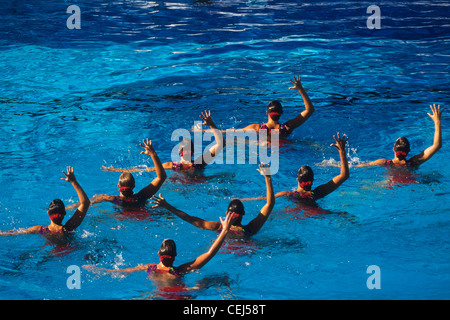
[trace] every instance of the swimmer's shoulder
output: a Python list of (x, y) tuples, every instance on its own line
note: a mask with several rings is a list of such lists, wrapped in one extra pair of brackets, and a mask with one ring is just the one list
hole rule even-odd
[(242, 129), (238, 130), (234, 130), (237, 131), (248, 131), (252, 130), (258, 132), (259, 132), (259, 131), (261, 124), (255, 123), (253, 124), (251, 124), (247, 126)]
[(44, 226), (40, 225), (36, 225), (38, 226), (31, 227), (27, 229), (23, 230), (23, 233), (35, 234), (40, 233), (40, 232)]
[(95, 194), (91, 200), (91, 204), (108, 201), (109, 202), (113, 202), (118, 196), (103, 194)]
[(282, 191), (280, 192), (276, 194), (275, 193), (275, 198), (281, 197), (294, 195), (295, 193), (295, 191)]
[(162, 163), (164, 164), (162, 165), (164, 169), (172, 169), (173, 167), (173, 162), (164, 162), (166, 163)]
[(244, 232), (244, 228), (243, 226), (239, 226), (233, 225), (230, 227), (230, 231), (236, 233), (240, 232)]
[[(239, 225), (232, 225), (229, 230), (231, 234), (236, 234), (245, 233), (245, 226)], [(222, 225), (218, 223), (218, 224), (217, 228), (213, 229), (212, 230), (220, 233), (222, 230)]]

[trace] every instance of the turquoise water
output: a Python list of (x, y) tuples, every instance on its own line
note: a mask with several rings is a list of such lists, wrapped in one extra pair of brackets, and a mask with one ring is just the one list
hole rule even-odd
[[(89, 196), (100, 193), (115, 194), (119, 174), (100, 170), (102, 165), (125, 167), (153, 164), (140, 152), (139, 141), (149, 137), (163, 162), (168, 161), (177, 141), (171, 141), (172, 130), (192, 127), (203, 109), (210, 109), (217, 125), (223, 129), (264, 122), (267, 103), (278, 98), (284, 105), (283, 121), (295, 116), (303, 107), (300, 96), (288, 88), (293, 75), (299, 74), (317, 110), (310, 119), (290, 136), (289, 150), (280, 155), (280, 170), (273, 178), (275, 192), (294, 189), (297, 169), (304, 164), (314, 167), (316, 185), (326, 182), (339, 173), (339, 168), (314, 166), (339, 160), (331, 136), (338, 131), (349, 135), (348, 155), (351, 163), (393, 157), (392, 145), (399, 136), (409, 137), (415, 155), (432, 144), (434, 127), (427, 115), (431, 102), (448, 107), (449, 5), (447, 1), (381, 3), (381, 30), (369, 30), (366, 26), (368, 2), (344, 1), (331, 2), (255, 1), (166, 2), (153, 1), (77, 1), (81, 11), (81, 30), (68, 30), (66, 24), (68, 3), (53, 1), (14, 1), (0, 9), (1, 113), (0, 120), (0, 180), (3, 190), (0, 196), (0, 231), (48, 223), (46, 207), (56, 197), (68, 204), (78, 201), (73, 188), (60, 179), (67, 165), (73, 166), (78, 180)], [(266, 225), (251, 239), (228, 240), (218, 255), (199, 271), (184, 277), (186, 288), (168, 298), (201, 299), (265, 299), (269, 300), (316, 299), (448, 299), (450, 279), (449, 242), (450, 195), (447, 139), (449, 131), (447, 109), (442, 120), (444, 145), (440, 151), (414, 173), (417, 183), (392, 184), (385, 168), (350, 168), (350, 178), (335, 192), (319, 201), (320, 211), (299, 207), (287, 199), (279, 199)], [(124, 268), (158, 261), (157, 252), (163, 238), (173, 238), (178, 244), (177, 266), (205, 252), (218, 234), (197, 229), (162, 209), (149, 209), (146, 215), (128, 216), (109, 203), (94, 205), (69, 243), (55, 246), (39, 236), (0, 237), (0, 299), (168, 299), (143, 272), (121, 277), (81, 272), (81, 289), (67, 289), (67, 267), (93, 264), (107, 268)], [(192, 179), (171, 171), (160, 192), (175, 207), (210, 221), (224, 215), (229, 199), (260, 196), (265, 192), (264, 181), (253, 164), (226, 164), (207, 167), (203, 177)], [(369, 265), (378, 265), (381, 271), (381, 289), (367, 289)], [(264, 204), (246, 201), (246, 224)], [(153, 173), (136, 174), (137, 188), (145, 186), (154, 177)]]

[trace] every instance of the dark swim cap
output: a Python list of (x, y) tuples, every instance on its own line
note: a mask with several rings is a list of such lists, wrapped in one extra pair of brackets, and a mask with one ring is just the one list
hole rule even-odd
[(281, 104), (278, 100), (274, 100), (269, 103), (267, 111), (269, 113), (276, 113), (281, 115), (283, 113), (283, 109)]
[(310, 190), (312, 185), (312, 183), (314, 180), (314, 175), (313, 171), (310, 167), (305, 165), (305, 166), (300, 167), (298, 171), (298, 175), (297, 179), (300, 184), (300, 186), (306, 190)]
[(278, 100), (274, 100), (269, 103), (267, 111), (270, 113), (273, 112), (281, 114), (283, 113), (283, 109), (281, 104)]
[(280, 117), (283, 112), (283, 110), (282, 106), (280, 102), (276, 100), (274, 100), (270, 102), (268, 106), (267, 112), (271, 119), (275, 121), (278, 121)]
[(238, 199), (233, 199), (229, 204), (227, 211), (236, 213), (240, 215), (244, 215), (245, 213), (244, 206), (242, 202)]
[(62, 200), (58, 199), (54, 199), (50, 204), (48, 208), (48, 213), (50, 214), (54, 214), (58, 213), (62, 215), (66, 215), (65, 206)]
[(400, 160), (406, 159), (407, 154), (410, 152), (410, 144), (407, 138), (405, 137), (400, 137), (400, 139), (399, 137), (395, 143), (394, 148), (394, 150), (396, 155)]
[(120, 192), (126, 197), (130, 197), (134, 194), (133, 190), (135, 186), (135, 180), (132, 174), (128, 172), (124, 172), (120, 175), (118, 184), (119, 186), (119, 192)]
[(177, 256), (176, 245), (173, 239), (164, 239), (162, 243), (159, 251), (158, 252), (159, 255), (162, 256), (169, 256), (173, 257)]
[(50, 204), (48, 208), (48, 213), (50, 217), (51, 220), (56, 224), (61, 225), (64, 217), (66, 215), (65, 206), (62, 200), (58, 199), (54, 199)]

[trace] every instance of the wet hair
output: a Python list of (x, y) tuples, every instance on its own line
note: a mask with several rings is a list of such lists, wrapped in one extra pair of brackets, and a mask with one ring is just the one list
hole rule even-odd
[(48, 208), (48, 213), (52, 222), (58, 225), (61, 225), (65, 215), (66, 215), (65, 206), (62, 200), (58, 199), (54, 199), (50, 204)]
[(119, 178), (119, 183), (118, 183), (120, 192), (126, 197), (132, 196), (134, 194), (133, 189), (135, 186), (135, 180), (132, 174), (128, 172), (123, 172)]
[(272, 120), (277, 121), (278, 121), (280, 117), (283, 112), (283, 109), (281, 104), (278, 100), (274, 100), (269, 103), (267, 111), (268, 114), (273, 113), (278, 113), (281, 115), (272, 115), (271, 118)]
[(238, 214), (243, 215), (245, 214), (244, 206), (242, 202), (238, 199), (234, 199), (229, 203), (227, 211), (234, 212)]
[(162, 256), (170, 256), (174, 257), (177, 256), (176, 245), (173, 239), (164, 239), (158, 252), (159, 255)]
[(191, 139), (187, 138), (184, 138), (180, 143), (179, 148), (180, 152), (182, 150), (186, 151), (190, 151), (193, 156), (194, 152), (194, 144)]
[(410, 144), (407, 138), (405, 137), (402, 137), (398, 138), (394, 145), (394, 149), (396, 157), (400, 160), (405, 160), (407, 155), (410, 151)]
[(314, 175), (313, 171), (310, 167), (305, 165), (299, 168), (298, 173), (297, 179), (301, 187), (307, 191), (311, 190), (312, 184), (314, 180)]

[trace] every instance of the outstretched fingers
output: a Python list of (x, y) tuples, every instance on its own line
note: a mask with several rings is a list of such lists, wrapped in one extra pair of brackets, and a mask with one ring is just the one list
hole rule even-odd
[(260, 174), (266, 176), (270, 175), (270, 168), (267, 164), (261, 163), (258, 167), (258, 169), (256, 169)]
[(159, 197), (155, 195), (152, 196), (151, 199), (150, 198), (152, 204), (154, 204), (155, 205), (151, 207), (154, 208), (159, 207), (164, 203), (162, 202), (166, 200), (162, 197), (161, 193), (160, 192)]
[(342, 139), (339, 132), (335, 135), (333, 135), (333, 137), (336, 142), (336, 144), (332, 144), (329, 146), (333, 146), (337, 148), (338, 150), (341, 149), (345, 148), (345, 145), (348, 139), (349, 138), (345, 135), (347, 134), (343, 134)]
[(61, 178), (61, 180), (68, 181), (74, 180), (74, 171), (73, 167), (67, 166), (66, 169), (67, 173), (63, 171), (61, 172), (64, 174), (65, 178)]
[(147, 138), (148, 139), (143, 139), (142, 143), (140, 143), (140, 146), (146, 150), (142, 151), (141, 150), (141, 154), (144, 154), (151, 155), (154, 151), (151, 140)]
[(204, 121), (202, 124), (203, 125), (208, 124), (211, 119), (211, 111), (209, 110), (205, 110), (204, 113), (203, 111), (199, 117)]
[(434, 104), (429, 106), (431, 107), (430, 108), (432, 113), (426, 113), (432, 118), (436, 117), (440, 118), (441, 114), (444, 109), (444, 108), (441, 109), (439, 104), (436, 108), (436, 105)]
[(296, 89), (300, 87), (301, 85), (301, 79), (300, 75), (297, 75), (297, 78), (294, 74), (293, 80), (291, 79), (289, 79), (292, 84), (294, 85), (293, 87), (289, 87), (289, 89)]
[(141, 143), (140, 145), (144, 148), (149, 147), (147, 146), (152, 146), (152, 141), (147, 138), (148, 139), (143, 139), (143, 144)]
[(219, 217), (221, 223), (224, 230), (228, 230), (229, 229), (231, 225), (231, 221), (234, 215), (230, 212), (228, 212), (224, 220), (222, 217)]

